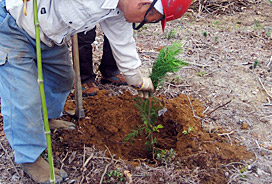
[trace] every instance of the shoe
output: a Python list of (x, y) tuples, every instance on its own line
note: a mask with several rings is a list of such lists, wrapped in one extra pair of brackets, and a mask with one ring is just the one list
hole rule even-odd
[[(35, 183), (44, 184), (50, 184), (50, 174), (49, 163), (46, 161), (41, 157), (40, 157), (33, 163), (27, 163), (21, 164), (21, 166), (24, 172), (28, 174), (35, 182)], [(67, 174), (64, 170), (60, 170), (56, 168), (54, 168), (55, 175), (55, 179), (56, 183), (60, 183), (66, 179), (68, 175)]]
[(95, 96), (99, 90), (99, 89), (94, 82), (90, 83), (86, 83), (82, 84), (82, 96), (85, 97), (91, 96)]
[(120, 74), (117, 75), (112, 77), (107, 78), (102, 76), (101, 81), (102, 84), (105, 84), (110, 83), (117, 86), (124, 85), (128, 85), (125, 79), (124, 75)]
[(49, 125), (50, 129), (61, 129), (68, 130), (72, 130), (76, 129), (76, 127), (74, 123), (62, 120), (50, 119), (49, 121)]

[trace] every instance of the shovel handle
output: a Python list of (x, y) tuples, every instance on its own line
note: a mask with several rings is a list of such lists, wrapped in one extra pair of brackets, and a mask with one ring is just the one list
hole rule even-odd
[(78, 42), (78, 38), (77, 34), (74, 34), (72, 40), (72, 51), (73, 65), (75, 73), (75, 97), (76, 109), (75, 114), (78, 119), (85, 117), (84, 108), (83, 110), (82, 95), (82, 89), (80, 73), (79, 55)]

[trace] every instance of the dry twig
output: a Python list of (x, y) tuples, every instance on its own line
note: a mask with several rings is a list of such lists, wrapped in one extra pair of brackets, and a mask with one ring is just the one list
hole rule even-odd
[(202, 119), (202, 118), (196, 115), (195, 112), (195, 111), (192, 104), (190, 99), (188, 95), (185, 93), (185, 94), (187, 97), (191, 107), (193, 113), (193, 117), (197, 118), (198, 119)]
[(214, 112), (220, 108), (221, 108), (225, 106), (231, 102), (231, 100), (230, 100), (224, 104), (217, 106), (216, 108), (205, 115), (205, 118), (208, 117)]
[[(10, 157), (7, 158), (10, 160), (10, 161), (16, 172), (19, 177), (20, 175), (18, 171)], [(0, 141), (0, 145), (3, 150), (4, 151), (7, 156), (8, 154), (6, 150), (3, 146), (1, 142)]]
[(272, 95), (270, 94), (269, 93), (266, 89), (260, 78), (257, 76), (257, 78), (262, 87), (268, 96), (272, 99)]
[(101, 177), (100, 182), (99, 184), (102, 184), (103, 182), (104, 177), (107, 172), (108, 167), (113, 163), (111, 162), (107, 164)]

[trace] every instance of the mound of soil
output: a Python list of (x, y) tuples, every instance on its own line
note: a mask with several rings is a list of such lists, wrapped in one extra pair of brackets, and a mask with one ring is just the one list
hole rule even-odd
[[(180, 168), (199, 169), (204, 169), (207, 171), (202, 178), (203, 183), (226, 183), (224, 170), (221, 165), (232, 162), (236, 162), (252, 158), (253, 154), (247, 151), (244, 146), (239, 145), (234, 139), (230, 145), (229, 140), (223, 136), (219, 136), (218, 132), (214, 133), (209, 133), (203, 129), (201, 119), (195, 117), (203, 117), (202, 113), (204, 109), (202, 105), (198, 100), (192, 99), (188, 96), (181, 94), (173, 99), (159, 98), (164, 107), (168, 110), (158, 118), (158, 124), (162, 124), (164, 128), (159, 131), (156, 135), (158, 142), (158, 148), (170, 150), (172, 147), (176, 153), (176, 160)], [(131, 145), (129, 142), (124, 142), (124, 138), (133, 130), (142, 123), (139, 110), (135, 105), (135, 97), (128, 92), (118, 96), (112, 96), (108, 95), (106, 90), (100, 90), (98, 95), (84, 99), (85, 118), (77, 122), (76, 121), (77, 129), (73, 131), (60, 131), (55, 134), (56, 137), (54, 145), (54, 150), (59, 153), (65, 149), (74, 150), (82, 150), (84, 145), (89, 146), (95, 145), (98, 149), (105, 150), (105, 144), (111, 153), (129, 162), (133, 165), (137, 165), (135, 160), (139, 159), (146, 160), (147, 162), (151, 160), (151, 154), (145, 148), (145, 139), (141, 137), (137, 137)], [(68, 110), (76, 108), (72, 100), (68, 100), (65, 108), (67, 112)], [(67, 116), (67, 120), (73, 121), (72, 117)], [(189, 126), (193, 131), (188, 132)], [(187, 133), (183, 133), (186, 129)]]

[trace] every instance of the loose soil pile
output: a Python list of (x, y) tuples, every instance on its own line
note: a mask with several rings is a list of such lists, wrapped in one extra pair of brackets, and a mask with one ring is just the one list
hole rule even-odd
[[(179, 161), (179, 169), (188, 168), (192, 170), (198, 169), (206, 171), (200, 177), (203, 183), (223, 183), (227, 182), (222, 165), (232, 162), (239, 162), (253, 157), (253, 155), (237, 142), (230, 143), (228, 139), (217, 133), (228, 133), (223, 130), (214, 130), (210, 133), (203, 129), (200, 117), (205, 117), (202, 113), (204, 109), (200, 102), (185, 95), (181, 94), (177, 97), (172, 99), (167, 99), (161, 96), (160, 101), (168, 111), (158, 118), (158, 124), (162, 124), (164, 128), (160, 130), (160, 132), (154, 135), (158, 138), (158, 147), (162, 149), (174, 149), (176, 153), (176, 161)], [(106, 145), (110, 152), (136, 166), (138, 159), (144, 160), (150, 164), (151, 158), (151, 154), (146, 151), (144, 143), (145, 139), (138, 136), (132, 144), (124, 142), (124, 138), (134, 129), (138, 126), (142, 124), (139, 109), (134, 105), (136, 97), (127, 92), (119, 96), (109, 96), (106, 90), (101, 90), (97, 96), (91, 97), (84, 99), (84, 106), (86, 117), (77, 123), (77, 129), (73, 131), (62, 131), (55, 134), (57, 138), (54, 150), (57, 152), (65, 152), (67, 147), (70, 150), (82, 150), (84, 146), (89, 147), (94, 145), (99, 149), (104, 150)], [(74, 109), (73, 101), (69, 100), (66, 105), (65, 110)], [(189, 129), (190, 126), (194, 130), (186, 134), (182, 131)], [(70, 117), (66, 117), (71, 121)]]

